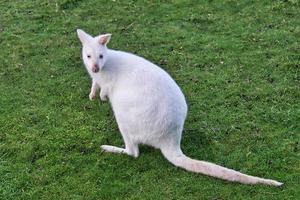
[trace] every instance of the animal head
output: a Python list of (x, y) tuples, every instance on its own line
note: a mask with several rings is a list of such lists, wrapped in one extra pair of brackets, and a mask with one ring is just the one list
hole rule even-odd
[(77, 29), (77, 33), (80, 40), (82, 44), (82, 55), (84, 63), (87, 69), (93, 73), (96, 73), (102, 70), (103, 67), (107, 58), (107, 45), (111, 37), (111, 34), (105, 34), (94, 37), (86, 33), (82, 30), (81, 29)]

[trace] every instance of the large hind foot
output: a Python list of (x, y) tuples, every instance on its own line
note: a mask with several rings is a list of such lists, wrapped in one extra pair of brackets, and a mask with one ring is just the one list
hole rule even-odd
[(137, 158), (139, 154), (138, 147), (136, 146), (132, 146), (129, 148), (127, 147), (126, 149), (108, 145), (101, 145), (101, 149), (106, 152), (115, 153), (126, 154), (134, 157)]
[(126, 149), (113, 146), (107, 145), (101, 145), (101, 149), (106, 152), (115, 153), (127, 153), (126, 150)]

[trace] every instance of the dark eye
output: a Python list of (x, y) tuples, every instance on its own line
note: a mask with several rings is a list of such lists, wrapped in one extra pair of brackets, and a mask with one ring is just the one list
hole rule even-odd
[(102, 59), (103, 57), (102, 53), (101, 55), (100, 53), (99, 58)]
[(91, 56), (89, 55), (87, 55), (87, 58), (91, 58)]

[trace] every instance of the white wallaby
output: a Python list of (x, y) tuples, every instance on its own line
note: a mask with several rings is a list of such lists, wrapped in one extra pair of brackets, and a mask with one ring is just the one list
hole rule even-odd
[(184, 155), (180, 146), (182, 132), (187, 113), (187, 106), (185, 98), (181, 90), (169, 74), (159, 67), (143, 58), (129, 53), (108, 49), (107, 44), (111, 38), (111, 34), (106, 34), (93, 37), (78, 28), (77, 32), (82, 45), (82, 55), (85, 66), (92, 79), (92, 85), (89, 97), (91, 100), (96, 98), (97, 91), (101, 89), (100, 94), (101, 101), (109, 100), (111, 104), (118, 126), (125, 143), (125, 148), (121, 148), (102, 144), (101, 148), (106, 152), (121, 153), (127, 154), (134, 157), (138, 157), (139, 153), (138, 144), (145, 144), (160, 149), (166, 159), (176, 166), (183, 168), (189, 171), (200, 173), (211, 176), (230, 181), (248, 184), (263, 184), (276, 186), (280, 186), (283, 184), (274, 180), (256, 177), (248, 175), (208, 162), (195, 160)]

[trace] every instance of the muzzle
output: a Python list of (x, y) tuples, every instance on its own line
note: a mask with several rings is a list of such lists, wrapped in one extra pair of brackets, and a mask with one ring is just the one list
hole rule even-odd
[(94, 64), (92, 68), (92, 71), (95, 73), (99, 72), (99, 66), (96, 64)]

